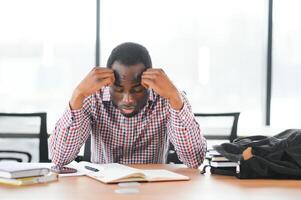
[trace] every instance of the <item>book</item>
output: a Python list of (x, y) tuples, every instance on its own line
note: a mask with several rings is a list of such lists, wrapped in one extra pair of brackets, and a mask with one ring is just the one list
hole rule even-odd
[(237, 167), (220, 167), (214, 168), (216, 167), (211, 167), (210, 170), (211, 174), (225, 175), (228, 176), (234, 176), (238, 173), (237, 171)]
[(215, 168), (220, 167), (237, 167), (239, 164), (236, 162), (217, 162), (211, 161), (210, 164), (211, 167), (217, 167)]
[(10, 162), (0, 162), (0, 177), (5, 178), (20, 178), (36, 176), (42, 176), (48, 174), (50, 171), (50, 169), (46, 167), (42, 167), (37, 164), (33, 163), (28, 163)]
[(163, 169), (147, 170), (143, 170), (130, 167), (120, 164), (116, 163), (106, 164), (94, 164), (87, 162), (82, 161), (78, 164), (81, 165), (81, 169), (77, 170), (85, 170), (86, 176), (88, 176), (104, 183), (111, 183), (130, 182), (134, 181), (143, 182), (166, 181), (172, 181), (189, 180), (189, 177)]
[(0, 182), (1, 184), (16, 185), (14, 186), (28, 185), (40, 183), (43, 183), (57, 181), (58, 179), (58, 174), (50, 172), (50, 173), (46, 174), (48, 175), (40, 176), (29, 177), (21, 178), (0, 178)]
[(211, 161), (218, 162), (223, 162), (230, 161), (230, 160), (224, 157), (213, 157), (212, 156)]
[(208, 157), (215, 156), (222, 156), (220, 153), (215, 150), (211, 150), (206, 153), (206, 155), (210, 156)]
[(223, 156), (218, 152), (215, 150), (211, 150), (206, 152), (206, 157), (205, 155), (206, 159), (210, 160), (215, 157), (225, 157)]

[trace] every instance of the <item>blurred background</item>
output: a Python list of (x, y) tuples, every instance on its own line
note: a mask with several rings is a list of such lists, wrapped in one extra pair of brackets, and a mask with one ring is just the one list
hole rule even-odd
[(55, 123), (62, 114), (67, 105), (74, 88), (95, 65), (105, 66), (111, 50), (118, 44), (129, 41), (143, 44), (149, 51), (155, 68), (162, 68), (179, 89), (185, 91), (194, 111), (203, 113), (222, 112), (240, 112), (238, 135), (263, 134), (276, 134), (275, 130), (300, 127), (301, 111), (301, 78), (301, 25), (298, 21), (301, 17), (301, 1), (295, 0), (156, 0), (149, 1), (140, 0), (0, 0), (0, 112), (48, 112), (48, 134), (52, 132)]

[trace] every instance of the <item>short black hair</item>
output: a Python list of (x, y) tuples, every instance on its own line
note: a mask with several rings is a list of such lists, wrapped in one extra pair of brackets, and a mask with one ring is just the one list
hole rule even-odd
[(139, 44), (131, 42), (127, 42), (119, 45), (113, 49), (108, 59), (107, 64), (107, 68), (111, 68), (114, 62), (116, 61), (124, 65), (133, 65), (142, 63), (147, 68), (152, 68), (152, 63), (151, 58), (147, 49), (143, 46)]

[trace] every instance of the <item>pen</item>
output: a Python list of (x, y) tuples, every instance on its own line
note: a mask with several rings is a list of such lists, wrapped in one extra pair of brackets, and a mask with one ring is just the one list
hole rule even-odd
[(95, 168), (89, 166), (85, 166), (85, 168), (89, 170), (94, 172), (98, 172), (99, 170)]

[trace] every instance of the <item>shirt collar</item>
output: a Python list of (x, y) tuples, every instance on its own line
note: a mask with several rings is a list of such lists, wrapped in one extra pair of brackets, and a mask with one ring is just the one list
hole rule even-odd
[[(106, 87), (102, 88), (102, 101), (111, 101), (110, 90), (109, 92), (110, 88), (109, 87)], [(149, 97), (148, 101), (149, 101), (153, 102), (155, 99), (156, 94), (155, 93), (152, 89), (148, 89), (149, 91)]]

